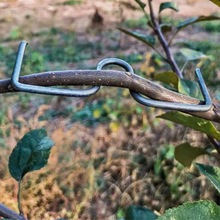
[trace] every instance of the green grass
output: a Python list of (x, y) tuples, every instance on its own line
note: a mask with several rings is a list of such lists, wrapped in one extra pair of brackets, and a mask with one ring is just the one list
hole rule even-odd
[(138, 53), (133, 53), (128, 55), (120, 54), (119, 53), (119, 58), (122, 59), (126, 60), (126, 62), (130, 63), (128, 64), (133, 64), (142, 62), (143, 60), (144, 59), (142, 54)]
[(127, 27), (128, 28), (133, 28), (131, 29), (136, 28), (142, 28), (140, 29), (148, 27), (147, 26), (147, 21), (145, 17), (142, 17), (138, 19), (128, 19), (125, 21), (124, 21), (123, 25)]
[(82, 2), (82, 0), (68, 0), (64, 2), (63, 1), (63, 5), (73, 5), (71, 6), (75, 5), (83, 3)]
[[(81, 63), (82, 61), (90, 59), (94, 57), (93, 51), (98, 48), (95, 43), (86, 42), (79, 41), (74, 33), (70, 32), (64, 32), (57, 29), (52, 28), (49, 32), (44, 32), (41, 37), (43, 39), (38, 43), (29, 45), (26, 50), (25, 55), (22, 66), (22, 74), (29, 74), (35, 72), (40, 72), (45, 71), (50, 68), (51, 65), (57, 64), (61, 67), (63, 66), (67, 68), (67, 64)], [(17, 51), (17, 46), (10, 46), (10, 43), (7, 47), (0, 44), (0, 61), (1, 67), (5, 68), (6, 75), (10, 76), (14, 65)]]
[[(206, 55), (210, 57), (210, 59), (207, 59), (201, 67), (202, 73), (207, 85), (212, 85), (212, 82), (215, 77), (216, 79), (216, 72), (219, 68), (220, 70), (220, 60), (219, 56), (220, 46), (218, 42), (210, 41), (184, 41), (181, 46), (189, 48), (193, 50), (200, 51)], [(197, 62), (192, 62), (191, 64), (195, 67)]]
[(220, 44), (218, 42), (210, 41), (184, 41), (183, 46), (189, 47), (191, 49), (201, 51), (201, 52), (209, 54), (212, 51), (220, 50)]
[(209, 33), (220, 33), (220, 22), (218, 21), (207, 21), (205, 22), (201, 22), (199, 25), (203, 30)]
[(86, 41), (86, 42), (79, 41), (76, 36), (75, 33), (69, 32), (65, 32), (55, 29), (51, 29), (51, 30), (48, 34), (46, 39), (42, 42), (40, 47), (35, 48), (33, 49), (37, 50), (43, 54), (46, 61), (49, 62), (69, 63), (72, 62), (80, 62), (84, 60), (91, 59), (92, 57), (92, 50), (95, 45), (92, 43)]

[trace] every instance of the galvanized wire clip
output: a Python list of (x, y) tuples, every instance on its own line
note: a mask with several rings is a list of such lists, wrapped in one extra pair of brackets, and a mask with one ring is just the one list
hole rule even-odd
[[(22, 41), (19, 46), (15, 64), (12, 75), (11, 80), (12, 87), (16, 90), (25, 92), (42, 94), (53, 95), (65, 96), (76, 97), (84, 97), (92, 95), (99, 91), (100, 86), (93, 86), (87, 89), (60, 89), (52, 87), (39, 86), (26, 84), (19, 82), (19, 78), (20, 72), (25, 50), (27, 43), (24, 41)], [(130, 90), (132, 97), (138, 102), (146, 106), (169, 109), (187, 111), (195, 111), (199, 112), (208, 111), (212, 106), (212, 102), (206, 86), (199, 68), (195, 70), (195, 71), (204, 100), (204, 104), (186, 104), (177, 102), (173, 102), (161, 101), (149, 99), (134, 91)], [(117, 65), (123, 68), (128, 72), (134, 74), (133, 68), (125, 61), (117, 58), (108, 58), (99, 62), (97, 66), (97, 70), (102, 70), (106, 66), (112, 64)]]
[(18, 51), (15, 64), (12, 75), (11, 80), (12, 87), (18, 91), (33, 93), (51, 95), (67, 96), (74, 97), (84, 97), (92, 95), (96, 93), (100, 88), (100, 86), (96, 86), (90, 87), (92, 88), (77, 90), (79, 89), (61, 89), (49, 87), (32, 85), (24, 84), (20, 82), (19, 83), (19, 78), (20, 72), (25, 50), (27, 43), (23, 40), (19, 45)]
[[(154, 100), (146, 98), (140, 94), (131, 90), (130, 91), (131, 94), (134, 99), (138, 102), (146, 106), (158, 108), (161, 108), (173, 110), (192, 111), (202, 112), (204, 111), (208, 111), (212, 106), (212, 101), (201, 73), (199, 68), (198, 70), (198, 67), (195, 71), (204, 100), (204, 104), (198, 104), (200, 105), (194, 104), (187, 104), (176, 102), (170, 102)], [(97, 69), (101, 69), (105, 66), (112, 64), (118, 65), (124, 68), (124, 69), (132, 74), (134, 74), (133, 68), (125, 61), (120, 59), (114, 58), (109, 58), (102, 60), (98, 65)]]
[(163, 101), (153, 100), (146, 98), (137, 92), (131, 91), (130, 92), (133, 98), (138, 102), (146, 106), (150, 106), (151, 107), (167, 109), (176, 110), (189, 111), (204, 112), (209, 110), (212, 106), (212, 101), (205, 83), (200, 70), (198, 67), (195, 71), (198, 81), (204, 100), (204, 104), (187, 104), (176, 102), (167, 102)]
[(131, 73), (134, 74), (133, 68), (132, 68), (130, 64), (129, 64), (125, 61), (121, 59), (115, 58), (107, 58), (102, 60), (98, 63), (97, 68), (97, 70), (102, 70), (105, 66), (112, 65), (117, 65), (125, 69), (126, 71)]

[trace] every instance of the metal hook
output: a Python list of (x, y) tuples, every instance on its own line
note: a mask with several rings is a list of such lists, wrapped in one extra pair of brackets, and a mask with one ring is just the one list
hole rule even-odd
[(23, 40), (19, 45), (17, 56), (11, 79), (12, 87), (17, 90), (25, 92), (42, 94), (51, 95), (67, 96), (74, 97), (84, 97), (92, 95), (96, 93), (100, 88), (100, 86), (94, 86), (90, 88), (81, 90), (73, 89), (61, 89), (49, 87), (32, 85), (24, 84), (19, 82), (19, 78), (20, 72), (25, 50), (27, 43)]
[[(208, 111), (212, 106), (212, 101), (201, 73), (199, 68), (198, 67), (195, 71), (203, 97), (204, 97), (205, 104), (199, 104), (201, 105), (193, 104), (187, 104), (176, 102), (172, 102), (160, 101), (149, 99), (144, 97), (139, 93), (130, 90), (130, 92), (133, 98), (138, 102), (146, 106), (152, 107), (169, 109), (173, 110), (192, 111), (199, 111), (197, 112)], [(120, 66), (124, 68), (124, 69), (132, 74), (134, 74), (133, 68), (126, 61), (116, 58), (108, 58), (99, 62), (98, 67), (97, 65), (97, 70), (101, 70), (103, 67), (111, 64), (115, 64)]]
[[(131, 94), (134, 99), (138, 102), (146, 106), (160, 108), (170, 109), (174, 110), (191, 111), (208, 111), (212, 106), (212, 101), (209, 94), (200, 70), (198, 67), (195, 71), (199, 84), (201, 90), (205, 101), (205, 104), (199, 104), (201, 105), (193, 104), (187, 104), (176, 102), (172, 102), (160, 101), (148, 99), (144, 97), (140, 94), (131, 90), (130, 91)], [(103, 67), (111, 64), (115, 64), (120, 66), (124, 68), (124, 69), (132, 74), (134, 74), (133, 68), (126, 61), (116, 58), (108, 58), (99, 62), (98, 67), (97, 65), (97, 70), (101, 70)]]
[[(55, 95), (75, 97), (84, 97), (92, 95), (96, 93), (100, 88), (100, 86), (94, 86), (90, 88), (82, 90), (72, 89), (62, 89), (40, 86), (24, 84), (19, 82), (19, 76), (26, 46), (28, 44), (24, 41), (22, 41), (19, 46), (16, 60), (11, 79), (11, 81), (13, 88), (19, 91), (34, 93), (51, 95)], [(208, 111), (212, 106), (212, 101), (209, 94), (201, 73), (200, 69), (196, 68), (195, 72), (198, 79), (199, 85), (203, 95), (205, 104), (187, 104), (176, 102), (172, 102), (160, 101), (149, 99), (143, 96), (139, 93), (130, 90), (132, 97), (138, 102), (146, 106), (161, 108), (178, 110), (187, 111), (199, 111), (197, 112)], [(102, 70), (103, 67), (112, 64), (118, 65), (120, 66), (132, 74), (134, 74), (133, 68), (125, 61), (117, 58), (108, 58), (99, 62), (97, 66), (97, 70)]]
[(148, 99), (144, 97), (140, 94), (136, 92), (132, 91), (130, 91), (131, 94), (134, 99), (138, 102), (146, 106), (154, 107), (158, 108), (162, 108), (175, 110), (190, 111), (195, 111), (199, 112), (208, 111), (212, 106), (212, 101), (205, 83), (200, 70), (198, 67), (195, 71), (198, 81), (204, 100), (205, 104), (185, 104), (177, 102), (170, 102), (160, 101)]
[(98, 63), (97, 68), (97, 70), (102, 70), (105, 66), (110, 65), (112, 64), (117, 65), (123, 68), (127, 71), (133, 74), (134, 74), (133, 68), (132, 68), (130, 64), (129, 64), (125, 61), (121, 59), (117, 58), (107, 58), (102, 60)]

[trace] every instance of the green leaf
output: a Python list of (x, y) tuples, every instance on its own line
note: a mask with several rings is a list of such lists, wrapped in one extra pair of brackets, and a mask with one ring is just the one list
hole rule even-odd
[(184, 166), (186, 167), (190, 167), (193, 161), (198, 157), (202, 155), (208, 154), (204, 149), (197, 147), (193, 147), (188, 143), (184, 143), (175, 147), (175, 151), (174, 153), (175, 159), (179, 162)]
[(196, 98), (201, 99), (199, 100), (203, 100), (203, 96), (200, 88), (197, 82), (189, 80), (183, 79), (178, 79), (178, 91), (183, 94)]
[(170, 85), (177, 89), (178, 89), (178, 82), (179, 80), (177, 75), (176, 74), (176, 73), (169, 71), (168, 72), (164, 72), (156, 74), (155, 76), (155, 80), (165, 83), (168, 85)]
[(181, 22), (177, 25), (177, 29), (179, 30), (195, 23), (196, 23), (204, 21), (216, 20), (220, 20), (220, 17), (212, 15), (210, 16), (198, 16), (190, 18), (182, 22)]
[(159, 9), (159, 13), (166, 9), (171, 9), (177, 12), (179, 11), (179, 10), (176, 3), (172, 2), (163, 2), (162, 4), (161, 2)]
[(148, 46), (153, 47), (155, 45), (155, 41), (156, 41), (154, 36), (147, 36), (137, 32), (132, 31), (122, 28), (117, 28), (124, 33), (137, 39), (148, 45)]
[(220, 17), (212, 15), (210, 16), (199, 16), (190, 18), (184, 21), (179, 23), (176, 27), (176, 31), (175, 32), (171, 38), (170, 44), (172, 40), (181, 29), (186, 28), (186, 27), (195, 23), (202, 22), (202, 21), (206, 21), (210, 20), (208, 21), (215, 20), (220, 20)]
[(117, 219), (124, 219), (125, 215), (125, 214), (124, 210), (120, 208), (119, 210), (118, 208), (116, 215)]
[(201, 90), (197, 82), (189, 80), (179, 78), (174, 72), (169, 71), (167, 72), (157, 73), (154, 78), (155, 78), (155, 80), (162, 82), (174, 88), (179, 92), (183, 94), (203, 100), (203, 96), (202, 95)]
[(130, 206), (126, 209), (125, 214), (125, 220), (147, 220), (145, 219), (150, 220), (156, 220), (158, 216), (152, 211), (144, 207), (140, 206)]
[(188, 202), (175, 208), (169, 209), (166, 212), (165, 210), (165, 214), (159, 217), (158, 220), (219, 220), (220, 212), (220, 207), (213, 202), (211, 201), (198, 201), (194, 202)]
[(210, 121), (204, 119), (198, 118), (200, 117), (193, 116), (178, 112), (179, 111), (170, 111), (172, 112), (168, 112), (157, 117), (161, 118), (189, 127), (193, 129), (204, 133), (218, 140), (220, 140), (220, 133)]
[(202, 22), (202, 21), (206, 21), (210, 20), (208, 21), (215, 20), (220, 20), (220, 17), (212, 15), (210, 16), (199, 16), (190, 18), (184, 21), (179, 23), (176, 27), (176, 31), (175, 32), (171, 38), (170, 42), (168, 43), (171, 44), (171, 43), (174, 38), (178, 33), (181, 29), (186, 28), (186, 27), (195, 23)]
[(220, 0), (211, 0), (211, 1), (220, 7)]
[(201, 52), (199, 51), (194, 50), (186, 48), (182, 48), (181, 50), (180, 48), (180, 51), (184, 57), (185, 57), (186, 61), (191, 61), (198, 60), (206, 58), (208, 58), (208, 56), (207, 56)]
[(26, 173), (36, 170), (40, 169), (46, 165), (49, 157), (51, 149), (54, 144), (52, 140), (48, 137), (46, 131), (43, 129), (37, 129), (29, 132), (18, 142), (16, 146), (13, 150), (9, 158), (9, 170), (13, 178), (14, 178), (18, 181), (19, 181), (23, 178)]
[(208, 166), (208, 165), (196, 163), (196, 166), (202, 174), (206, 176), (212, 183), (218, 191), (220, 194), (220, 168), (218, 167)]
[(146, 6), (146, 4), (139, 0), (135, 0), (136, 3), (140, 6), (143, 11)]

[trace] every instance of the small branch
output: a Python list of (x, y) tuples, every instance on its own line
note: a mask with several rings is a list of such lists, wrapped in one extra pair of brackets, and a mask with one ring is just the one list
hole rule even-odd
[(172, 43), (173, 40), (179, 31), (180, 30), (176, 30), (172, 36), (171, 37), (168, 43), (169, 48), (170, 47)]
[(0, 205), (0, 217), (2, 217), (10, 219), (22, 220), (26, 220), (26, 218), (24, 216), (20, 215), (7, 207), (5, 205), (1, 204)]
[(160, 52), (156, 47), (152, 46), (151, 47), (160, 57), (164, 62), (169, 63), (169, 60), (161, 53)]
[(220, 153), (220, 142), (219, 142), (212, 137), (208, 135), (207, 135), (210, 141), (213, 145), (218, 153), (219, 155)]
[[(140, 93), (152, 99), (157, 100), (172, 102), (178, 102), (188, 104), (202, 104), (203, 102), (195, 98), (190, 97), (179, 93), (174, 92), (163, 87), (142, 77), (135, 74), (131, 74), (124, 71), (104, 70), (100, 71), (92, 70), (68, 70), (64, 71), (59, 71), (47, 72), (29, 75), (20, 77), (20, 82), (26, 84), (42, 86), (64, 86), (77, 85), (106, 86), (126, 88)], [(220, 110), (219, 105), (213, 104), (213, 107), (209, 111), (205, 112), (186, 112), (189, 114), (197, 116), (208, 120), (213, 121), (220, 123)], [(12, 87), (10, 79), (0, 80), (0, 93), (17, 92)]]
[(172, 70), (181, 78), (183, 78), (183, 76), (178, 66), (175, 61), (173, 56), (169, 48), (169, 45), (164, 36), (162, 32), (161, 31), (160, 27), (155, 16), (152, 5), (152, 0), (148, 0), (150, 13), (151, 20), (153, 27), (155, 33), (158, 38), (159, 41), (161, 45), (162, 46), (167, 58), (167, 60), (169, 64), (170, 65)]

